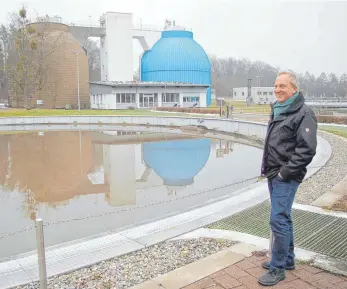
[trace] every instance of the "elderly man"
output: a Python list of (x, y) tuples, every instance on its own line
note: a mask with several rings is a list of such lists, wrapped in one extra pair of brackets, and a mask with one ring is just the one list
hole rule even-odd
[(280, 72), (275, 82), (275, 93), (277, 102), (273, 105), (265, 143), (262, 166), (262, 176), (267, 176), (271, 202), (271, 211), (270, 224), (274, 237), (271, 261), (263, 263), (263, 267), (270, 270), (259, 278), (259, 283), (265, 286), (272, 286), (285, 279), (285, 270), (291, 270), (295, 268), (294, 242), (293, 239), (293, 226), (291, 216), (292, 205), (299, 185), (303, 180), (307, 172), (307, 166), (309, 165), (316, 153), (317, 141), (317, 121), (313, 112), (309, 107), (305, 105), (303, 96), (299, 89), (298, 81), (295, 75), (289, 72)]

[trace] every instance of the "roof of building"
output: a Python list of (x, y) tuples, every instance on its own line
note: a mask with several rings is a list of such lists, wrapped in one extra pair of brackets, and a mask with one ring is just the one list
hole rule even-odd
[[(147, 73), (155, 72), (158, 74), (152, 75), (150, 79), (154, 77), (160, 79), (162, 73), (172, 77), (167, 79), (177, 80), (190, 79), (189, 73), (195, 72), (206, 73), (209, 75), (211, 70), (211, 65), (207, 54), (203, 48), (194, 40), (192, 32), (180, 30), (169, 30), (167, 31), (163, 31), (161, 39), (155, 43), (151, 50), (146, 51), (143, 56), (141, 62), (141, 68), (143, 76)], [(200, 77), (196, 75), (196, 78), (190, 78), (196, 83), (201, 82)]]
[(96, 82), (90, 82), (90, 84), (102, 85), (109, 86), (113, 86), (124, 87), (135, 86), (140, 87), (138, 86), (151, 87), (173, 86), (178, 87), (204, 87), (208, 88), (210, 86), (207, 84), (197, 84), (178, 82), (150, 82), (130, 81), (98, 81)]

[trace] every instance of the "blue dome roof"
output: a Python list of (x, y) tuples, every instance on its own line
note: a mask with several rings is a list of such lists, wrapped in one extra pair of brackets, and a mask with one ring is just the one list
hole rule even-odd
[(146, 52), (142, 61), (142, 66), (141, 68), (144, 73), (151, 71), (175, 70), (188, 71), (197, 71), (210, 73), (211, 67), (209, 59), (205, 51), (193, 38), (193, 33), (186, 31), (164, 31), (162, 34), (162, 38), (153, 46), (152, 50)]
[(143, 154), (144, 160), (147, 166), (153, 169), (155, 173), (163, 179), (164, 185), (173, 186), (183, 186), (191, 184), (194, 182), (194, 178), (206, 164), (209, 158), (211, 143), (210, 139), (195, 139), (191, 140), (165, 141), (147, 143), (143, 144)]
[[(204, 50), (193, 38), (193, 33), (188, 31), (176, 30), (172, 30), (168, 31), (163, 31), (161, 39), (155, 43), (152, 49), (144, 53), (141, 60), (141, 81), (166, 82), (180, 82), (187, 83), (211, 85), (211, 65), (208, 56)], [(207, 105), (211, 102), (210, 97), (211, 93), (209, 87), (207, 94)]]

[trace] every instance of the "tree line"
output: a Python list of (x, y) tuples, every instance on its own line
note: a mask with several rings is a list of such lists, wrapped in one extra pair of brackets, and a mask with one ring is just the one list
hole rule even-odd
[[(277, 73), (281, 69), (278, 67), (274, 67), (266, 63), (258, 61), (252, 62), (247, 59), (223, 58), (217, 58), (213, 56), (210, 57), (212, 73), (212, 84), (217, 96), (226, 96), (231, 95), (230, 93), (232, 88), (241, 87), (246, 87), (248, 83), (248, 79), (252, 79), (251, 84), (254, 86), (273, 86)], [(338, 77), (333, 73), (328, 74), (323, 72), (317, 77), (308, 71), (303, 74), (301, 73), (295, 73), (299, 76), (300, 88), (306, 97), (319, 98), (347, 98), (347, 72)]]

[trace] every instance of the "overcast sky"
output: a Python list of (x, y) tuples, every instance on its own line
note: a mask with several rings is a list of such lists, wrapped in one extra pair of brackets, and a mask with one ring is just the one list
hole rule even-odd
[[(62, 0), (0, 0), (0, 22), (5, 21), (9, 12), (18, 10), (23, 4), (28, 8), (30, 16), (41, 15), (60, 15), (64, 21), (87, 24), (91, 22), (96, 23), (101, 14), (107, 11), (124, 12), (132, 12), (134, 25), (139, 24), (141, 18), (143, 25), (163, 26), (166, 18), (175, 20), (177, 25), (181, 25), (193, 30), (195, 39), (203, 46), (208, 53), (221, 57), (245, 57), (251, 60), (260, 60), (275, 66), (301, 72), (309, 71), (318, 76), (323, 71), (327, 73), (334, 72), (339, 76), (347, 70), (347, 1), (285, 1), (206, 0)], [(139, 46), (135, 46), (137, 54)]]

